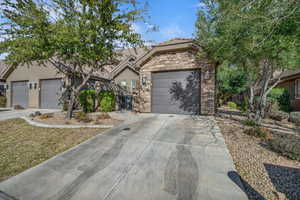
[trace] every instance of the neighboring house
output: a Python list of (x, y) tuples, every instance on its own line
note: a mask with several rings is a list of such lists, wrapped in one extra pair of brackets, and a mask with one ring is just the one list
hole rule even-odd
[[(5, 79), (0, 78), (0, 96), (5, 96), (5, 89), (6, 85), (5, 83)], [(0, 74), (3, 73), (4, 70), (6, 70), (6, 66), (0, 59)]]
[(295, 70), (289, 71), (284, 73), (281, 78), (282, 80), (280, 83), (277, 87), (278, 88), (286, 88), (288, 91), (290, 95), (291, 101), (291, 106), (293, 111), (300, 111), (300, 69)]
[(144, 47), (146, 48), (127, 49), (119, 52), (123, 57), (121, 62), (112, 70), (110, 75), (110, 79), (124, 88), (131, 94), (133, 90), (137, 88), (139, 79), (139, 72), (135, 70), (136, 65), (135, 64), (137, 60), (138, 60), (147, 53), (151, 49), (148, 47)]
[[(130, 49), (120, 51), (121, 56), (118, 66), (107, 66), (107, 79), (116, 83), (122, 86), (128, 90), (128, 95), (134, 94), (134, 110), (138, 112), (171, 113), (178, 114), (200, 114), (211, 115), (215, 113), (215, 86), (216, 64), (208, 61), (207, 59), (197, 59), (197, 52), (202, 49), (195, 44), (193, 39), (180, 39), (174, 39), (148, 48)], [(24, 66), (16, 68), (9, 67), (2, 75), (8, 85), (6, 94), (7, 98), (7, 106), (11, 107), (15, 105), (20, 105), (26, 108), (58, 108), (58, 100), (61, 93), (63, 75), (57, 73), (54, 67), (44, 67), (33, 65), (28, 68)]]

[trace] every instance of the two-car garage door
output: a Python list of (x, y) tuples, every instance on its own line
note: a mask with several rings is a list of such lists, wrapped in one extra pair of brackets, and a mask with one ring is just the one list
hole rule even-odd
[(151, 94), (152, 102), (152, 112), (155, 113), (183, 114), (200, 114), (200, 70), (183, 70), (181, 71), (158, 72), (152, 73), (152, 96)]

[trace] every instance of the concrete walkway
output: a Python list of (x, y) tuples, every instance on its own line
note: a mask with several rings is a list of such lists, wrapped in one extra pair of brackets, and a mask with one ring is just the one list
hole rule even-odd
[(7, 200), (17, 199), (22, 200), (139, 200), (230, 200), (247, 200), (246, 196), (241, 189), (240, 180), (236, 177), (229, 176), (235, 171), (233, 163), (219, 130), (213, 118), (171, 115), (142, 114), (126, 117), (128, 121), (118, 127), (109, 130), (84, 143), (0, 184), (0, 199)]
[(35, 112), (38, 111), (42, 113), (50, 113), (59, 111), (60, 110), (48, 109), (27, 109), (23, 110), (10, 110), (0, 111), (0, 120), (4, 120), (16, 118), (19, 118), (30, 115), (30, 114)]

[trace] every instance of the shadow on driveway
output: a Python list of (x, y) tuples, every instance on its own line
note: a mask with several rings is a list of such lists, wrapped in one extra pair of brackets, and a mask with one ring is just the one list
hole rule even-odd
[(240, 187), (240, 189), (244, 191), (247, 196), (249, 200), (266, 200), (266, 198), (265, 198), (250, 185), (243, 179), (242, 178), (238, 173), (234, 171), (230, 171), (229, 173), (228, 171), (228, 176), (236, 185)]

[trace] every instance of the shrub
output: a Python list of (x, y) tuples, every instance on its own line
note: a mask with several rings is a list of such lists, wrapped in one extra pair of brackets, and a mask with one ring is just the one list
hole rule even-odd
[(230, 109), (237, 109), (237, 104), (234, 102), (228, 102), (227, 104)]
[(247, 126), (253, 126), (251, 127), (257, 126), (256, 122), (253, 120), (248, 119), (243, 123)]
[(94, 112), (96, 109), (96, 91), (94, 90), (82, 90), (79, 96), (79, 101), (82, 108), (85, 113), (92, 112)]
[(46, 119), (54, 117), (53, 116), (53, 114), (51, 113), (44, 113), (46, 114), (42, 114), (38, 117), (41, 119)]
[(299, 136), (295, 136), (289, 135), (291, 136), (285, 135), (281, 135), (269, 140), (269, 143), (272, 149), (277, 152), (281, 153), (291, 159), (298, 160), (300, 161), (300, 138)]
[(278, 121), (288, 120), (289, 118), (289, 114), (285, 112), (281, 111), (277, 111), (275, 112), (271, 112), (269, 115), (270, 118)]
[(75, 119), (81, 122), (88, 123), (92, 121), (85, 112), (77, 112), (74, 117)]
[(99, 95), (99, 99), (100, 111), (105, 112), (109, 112), (113, 111), (113, 110), (115, 106), (115, 96), (113, 92), (100, 92)]
[(6, 97), (4, 96), (0, 96), (0, 107), (4, 108), (5, 106), (6, 108)]
[(277, 88), (273, 88), (275, 89), (272, 89), (268, 96), (268, 100), (269, 104), (273, 105), (275, 101), (276, 103), (277, 101), (279, 108), (279, 110), (286, 112), (290, 112), (291, 110), (290, 100), (290, 96), (287, 89)]
[(262, 128), (258, 126), (254, 126), (254, 127), (245, 130), (244, 133), (248, 135), (260, 138), (267, 139), (269, 138), (270, 134), (265, 128)]
[(294, 123), (299, 126), (300, 126), (300, 112), (291, 112), (290, 114), (289, 121)]

